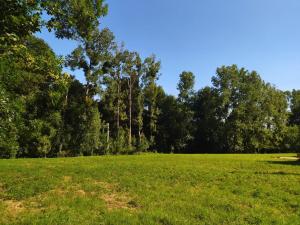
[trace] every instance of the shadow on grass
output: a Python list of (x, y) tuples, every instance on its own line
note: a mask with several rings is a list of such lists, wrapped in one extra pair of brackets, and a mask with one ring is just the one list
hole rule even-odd
[(300, 166), (300, 160), (294, 160), (296, 161), (289, 160), (291, 161), (266, 161), (271, 164), (284, 165), (289, 165)]
[(255, 172), (255, 174), (262, 175), (262, 174), (265, 175), (284, 175), (282, 176), (287, 175), (300, 176), (300, 173), (292, 173), (281, 171), (277, 171), (279, 172)]

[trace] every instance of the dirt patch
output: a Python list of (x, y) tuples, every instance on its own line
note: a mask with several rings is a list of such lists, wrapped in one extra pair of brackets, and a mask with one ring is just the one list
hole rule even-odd
[(63, 180), (64, 182), (68, 182), (72, 181), (72, 177), (70, 176), (63, 176)]
[(65, 188), (59, 187), (58, 187), (42, 194), (40, 197), (42, 199), (46, 197), (47, 198), (49, 194), (49, 193), (53, 195), (57, 195), (63, 197), (70, 197), (68, 198), (77, 197), (86, 197), (91, 195), (95, 195), (95, 191), (94, 193), (90, 192), (86, 192), (85, 190), (81, 189), (82, 188), (78, 185), (71, 185)]
[(118, 193), (111, 193), (109, 194), (103, 194), (101, 198), (105, 201), (107, 209), (110, 211), (118, 209), (125, 209), (129, 210), (134, 211), (138, 206), (135, 201), (130, 198), (130, 196), (126, 195), (122, 195)]
[(199, 194), (197, 193), (201, 192), (202, 188), (200, 185), (199, 185), (189, 188), (189, 192), (192, 194)]
[(60, 196), (62, 196), (66, 195), (67, 191), (61, 188), (56, 188), (49, 191), (49, 192), (43, 193), (44, 196), (48, 196), (48, 194), (46, 193), (52, 193), (56, 194)]
[(116, 185), (106, 182), (97, 180), (93, 180), (93, 184), (107, 190), (111, 190), (116, 189)]
[(104, 194), (101, 194), (100, 197), (105, 203), (108, 210), (111, 211), (119, 209), (124, 209), (132, 211), (134, 211), (139, 207), (136, 201), (134, 201), (132, 197), (127, 193), (123, 193), (119, 191), (118, 185), (109, 183), (107, 182), (97, 180), (93, 180), (93, 183), (97, 186), (103, 189), (104, 189)]
[(78, 190), (75, 192), (77, 196), (83, 197), (87, 195), (87, 193), (83, 190)]
[(16, 216), (20, 213), (24, 211), (25, 209), (25, 207), (24, 207), (22, 202), (13, 200), (8, 200), (4, 201), (4, 202), (7, 208), (6, 209), (7, 211), (10, 215), (15, 217)]

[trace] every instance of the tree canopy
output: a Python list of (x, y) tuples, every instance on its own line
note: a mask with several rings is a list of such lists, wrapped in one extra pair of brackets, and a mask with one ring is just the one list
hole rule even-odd
[[(282, 91), (264, 81), (256, 71), (249, 71), (236, 65), (222, 66), (216, 69), (216, 74), (212, 78), (212, 85), (195, 90), (195, 75), (191, 72), (184, 71), (180, 74), (177, 86), (178, 96), (168, 95), (158, 83), (161, 73), (161, 62), (154, 54), (144, 58), (137, 52), (127, 50), (124, 45), (119, 45), (112, 31), (101, 27), (101, 19), (108, 14), (108, 6), (103, 0), (64, 0), (44, 1), (9, 0), (0, 7), (0, 158), (25, 157), (49, 157), (112, 154), (132, 154), (140, 152), (189, 153), (246, 153), (296, 151), (300, 144), (300, 90)], [(42, 27), (46, 27), (59, 38), (75, 40), (78, 46), (71, 52), (66, 52), (66, 58), (57, 56), (45, 41), (34, 36)], [(87, 82), (81, 83), (73, 75), (62, 72), (64, 67), (83, 71)]]

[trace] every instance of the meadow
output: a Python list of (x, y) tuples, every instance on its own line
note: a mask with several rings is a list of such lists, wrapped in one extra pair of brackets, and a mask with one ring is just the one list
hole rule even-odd
[(24, 159), (0, 160), (0, 224), (114, 224), (165, 224), (262, 224), (300, 224), (300, 165), (298, 161), (278, 159), (279, 156), (292, 156), (288, 154), (257, 155), (174, 155), (147, 154), (132, 156), (116, 156), (40, 159)]

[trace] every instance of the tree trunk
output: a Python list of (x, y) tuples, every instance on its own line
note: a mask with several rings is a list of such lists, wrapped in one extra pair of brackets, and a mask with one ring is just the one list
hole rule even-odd
[(89, 86), (90, 84), (87, 80), (86, 89), (85, 98), (86, 104), (88, 102), (89, 90)]
[(65, 122), (66, 114), (66, 110), (68, 103), (68, 98), (69, 88), (68, 90), (65, 97), (65, 101), (63, 107), (62, 123), (61, 128), (61, 134), (60, 134), (62, 137), (61, 141), (60, 139), (59, 152), (60, 157), (61, 155), (61, 154), (63, 146), (63, 141), (65, 134), (64, 135)]
[(109, 149), (110, 145), (109, 147), (110, 135), (110, 127), (108, 122), (107, 125), (107, 150), (109, 150)]
[(117, 102), (117, 139), (119, 142), (119, 137), (120, 121), (120, 76), (118, 75), (117, 91), (117, 99), (118, 97)]
[(63, 145), (61, 140), (59, 147), (59, 155), (61, 158), (61, 155)]
[(128, 138), (129, 146), (131, 149), (132, 136), (131, 138), (132, 130), (132, 81), (130, 76), (129, 81), (129, 129)]

